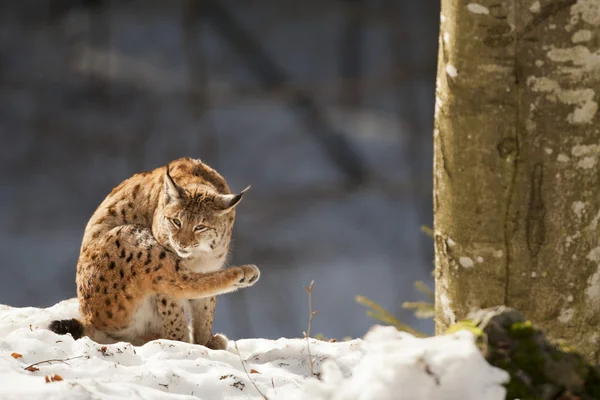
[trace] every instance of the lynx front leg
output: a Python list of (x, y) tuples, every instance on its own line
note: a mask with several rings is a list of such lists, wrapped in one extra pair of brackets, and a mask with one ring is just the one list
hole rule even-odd
[(195, 273), (179, 266), (179, 259), (171, 260), (176, 256), (171, 253), (165, 256), (163, 251), (161, 261), (156, 267), (148, 266), (145, 270), (145, 284), (156, 293), (169, 295), (181, 299), (199, 299), (235, 291), (242, 288), (251, 286), (257, 282), (260, 276), (260, 270), (255, 265), (246, 265), (208, 273)]
[(228, 341), (226, 337), (220, 334), (213, 335), (212, 328), (216, 303), (216, 298), (215, 296), (207, 298), (190, 300), (192, 320), (192, 329), (193, 343), (205, 346), (212, 349), (218, 350), (222, 350), (226, 349), (228, 345)]
[(181, 341), (188, 343), (190, 342), (190, 335), (184, 307), (181, 301), (172, 297), (160, 294), (157, 297), (157, 309), (161, 316), (163, 323), (163, 334), (165, 339)]

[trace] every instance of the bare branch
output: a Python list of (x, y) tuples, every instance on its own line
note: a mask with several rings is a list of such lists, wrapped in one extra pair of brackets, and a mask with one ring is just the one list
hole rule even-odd
[(312, 293), (314, 285), (314, 279), (309, 286), (304, 288), (308, 292), (309, 314), (309, 318), (307, 330), (306, 332), (303, 332), (306, 338), (307, 342), (307, 348), (309, 360), (309, 367), (310, 375), (314, 377), (314, 361), (311, 354), (310, 345), (310, 332), (311, 330), (313, 317), (317, 314), (317, 311), (313, 311), (312, 304)]
[(54, 362), (59, 362), (63, 363), (68, 364), (67, 360), (68, 361), (81, 358), (88, 357), (85, 355), (80, 355), (82, 356), (70, 357), (72, 358), (58, 359), (52, 359), (40, 361), (32, 364), (26, 367), (24, 367), (25, 370), (29, 370), (38, 365), (40, 365), (46, 363), (51, 364)]
[(262, 393), (262, 392), (258, 387), (254, 381), (250, 376), (245, 366), (244, 361), (243, 361), (236, 341), (234, 339), (234, 345), (241, 363), (244, 371), (252, 384), (264, 400), (268, 400), (268, 397)]

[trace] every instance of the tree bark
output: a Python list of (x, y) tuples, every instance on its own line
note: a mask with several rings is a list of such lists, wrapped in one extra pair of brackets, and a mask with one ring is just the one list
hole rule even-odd
[(600, 86), (600, 2), (592, 0), (480, 0), (476, 3), (468, 1), (442, 0), (434, 137), (434, 210), (436, 269), (436, 332), (442, 332), (454, 321), (464, 318), (473, 307), (484, 308), (503, 304), (518, 309), (554, 339), (564, 339), (591, 360), (598, 362), (600, 338), (600, 242), (597, 237), (600, 218), (600, 178), (598, 167), (600, 147), (595, 89)]

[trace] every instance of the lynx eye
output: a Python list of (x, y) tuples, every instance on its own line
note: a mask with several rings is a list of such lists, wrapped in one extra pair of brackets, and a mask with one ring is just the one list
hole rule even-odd
[(202, 232), (208, 229), (206, 226), (202, 225), (197, 225), (194, 229), (195, 232)]
[(171, 224), (178, 228), (181, 228), (181, 221), (179, 219), (175, 218), (170, 218), (168, 219)]

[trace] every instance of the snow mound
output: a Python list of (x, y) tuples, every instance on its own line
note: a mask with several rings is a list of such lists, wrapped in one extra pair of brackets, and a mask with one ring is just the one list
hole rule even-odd
[(167, 340), (157, 340), (138, 347), (125, 343), (103, 346), (85, 338), (74, 341), (70, 336), (57, 335), (44, 328), (52, 319), (77, 317), (77, 300), (67, 300), (47, 309), (0, 307), (0, 400), (37, 399), (52, 400), (123, 399), (263, 399), (263, 394), (269, 399), (293, 399), (338, 400), (344, 399), (453, 400), (502, 400), (505, 395), (504, 383), (509, 379), (506, 373), (489, 365), (477, 350), (471, 333), (463, 331), (451, 335), (420, 339), (390, 327), (375, 326), (363, 339), (334, 343), (310, 339), (310, 349), (314, 362), (314, 372), (319, 379), (310, 376), (306, 340), (301, 338), (272, 340), (260, 339), (246, 339), (231, 341), (227, 351), (215, 351), (199, 346)]
[(507, 372), (492, 366), (485, 360), (474, 343), (474, 337), (471, 332), (464, 330), (453, 334), (428, 338), (417, 338), (405, 332), (400, 332), (393, 327), (376, 326), (366, 335), (362, 344), (363, 358), (354, 366), (350, 377), (344, 377), (343, 371), (344, 365), (333, 359), (326, 360), (321, 367), (323, 371), (323, 381), (316, 385), (311, 382), (308, 386), (315, 399), (345, 400), (356, 399), (401, 400), (423, 399), (465, 400), (504, 400), (507, 390), (501, 385), (508, 382), (509, 376)]

